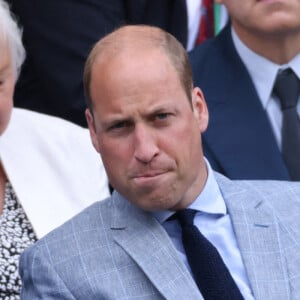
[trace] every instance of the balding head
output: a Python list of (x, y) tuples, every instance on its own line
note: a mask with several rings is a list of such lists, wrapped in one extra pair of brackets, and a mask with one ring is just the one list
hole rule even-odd
[(93, 69), (96, 63), (100, 69), (102, 63), (106, 63), (113, 60), (117, 57), (127, 55), (129, 60), (135, 60), (135, 53), (142, 53), (147, 50), (161, 50), (169, 60), (171, 64), (175, 69), (179, 77), (180, 82), (187, 95), (189, 100), (191, 100), (191, 92), (193, 85), (191, 68), (188, 59), (185, 49), (182, 46), (172, 35), (156, 27), (140, 25), (132, 25), (122, 27), (113, 32), (102, 39), (94, 46), (86, 62), (84, 73), (84, 88), (88, 107), (92, 110), (92, 99), (90, 91), (90, 87), (92, 79)]

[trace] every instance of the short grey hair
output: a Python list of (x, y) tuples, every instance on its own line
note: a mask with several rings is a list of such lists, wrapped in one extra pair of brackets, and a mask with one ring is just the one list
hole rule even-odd
[(20, 73), (22, 65), (25, 59), (25, 51), (24, 47), (22, 43), (22, 30), (19, 28), (15, 18), (10, 11), (9, 6), (4, 0), (0, 0), (0, 43), (7, 44), (9, 48), (15, 76), (15, 79), (17, 79)]

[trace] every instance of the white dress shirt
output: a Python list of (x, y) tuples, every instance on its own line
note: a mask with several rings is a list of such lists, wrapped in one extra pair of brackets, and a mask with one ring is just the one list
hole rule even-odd
[[(194, 219), (194, 223), (201, 232), (217, 249), (227, 267), (245, 299), (254, 299), (241, 255), (232, 225), (230, 216), (227, 211), (225, 203), (211, 168), (207, 161), (208, 175), (206, 183), (202, 192), (189, 207), (190, 208), (198, 211)], [(181, 239), (181, 228), (177, 220), (166, 220), (175, 212), (169, 211), (162, 211), (153, 213), (157, 220), (160, 222), (167, 232), (175, 246), (180, 256), (190, 271), (190, 269)]]
[[(233, 42), (238, 53), (245, 65), (251, 77), (263, 107), (266, 111), (270, 121), (279, 149), (281, 149), (281, 142), (282, 138), (281, 134), (282, 122), (282, 114), (279, 100), (276, 96), (272, 95), (272, 92), (278, 70), (283, 70), (289, 67), (293, 70), (300, 80), (300, 53), (296, 56), (288, 63), (284, 65), (278, 65), (252, 51), (240, 40), (236, 33), (232, 27), (232, 32)], [(300, 117), (300, 101), (298, 101), (297, 110)]]

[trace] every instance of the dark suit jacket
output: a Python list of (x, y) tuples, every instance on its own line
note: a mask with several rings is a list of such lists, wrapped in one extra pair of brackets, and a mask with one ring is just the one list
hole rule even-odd
[(82, 125), (86, 125), (84, 113), (85, 107), (82, 78), (84, 63), (87, 56), (92, 47), (99, 39), (119, 26), (126, 23), (135, 24), (140, 23), (156, 25), (172, 33), (185, 45), (187, 40), (187, 21), (185, 0), (115, 0), (111, 1), (105, 0), (6, 0), (12, 5), (12, 9), (24, 29), (23, 41), (27, 52), (27, 56), (15, 93), (15, 105), (68, 119)]
[(289, 176), (276, 141), (267, 115), (263, 108), (251, 78), (246, 68), (235, 49), (231, 35), (230, 27), (228, 24), (217, 37), (195, 48), (190, 54), (190, 60), (192, 65), (195, 84), (203, 90), (208, 106), (210, 114), (210, 120), (207, 132), (204, 134), (203, 141), (205, 154), (214, 169), (233, 179), (267, 179), (290, 180)]

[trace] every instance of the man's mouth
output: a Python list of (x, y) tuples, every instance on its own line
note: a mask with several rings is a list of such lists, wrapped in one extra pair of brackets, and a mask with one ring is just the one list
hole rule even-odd
[(163, 174), (167, 172), (165, 171), (148, 171), (150, 172), (141, 173), (134, 175), (134, 178), (142, 178), (155, 177)]

